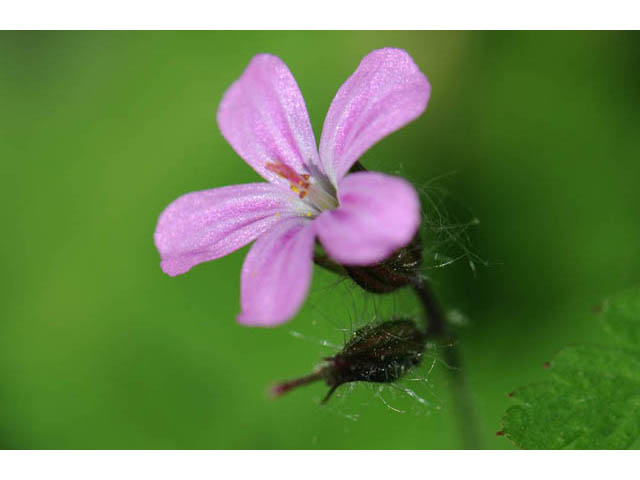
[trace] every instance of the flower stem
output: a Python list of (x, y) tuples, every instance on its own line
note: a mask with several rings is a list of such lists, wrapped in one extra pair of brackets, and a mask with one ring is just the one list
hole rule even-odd
[(480, 449), (480, 444), (474, 407), (466, 380), (459, 349), (454, 334), (448, 326), (444, 315), (433, 293), (424, 279), (420, 279), (413, 281), (412, 285), (422, 304), (427, 322), (426, 333), (428, 338), (438, 338), (445, 347), (443, 351), (443, 359), (447, 367), (454, 405), (455, 413), (462, 442), (463, 448), (468, 449)]

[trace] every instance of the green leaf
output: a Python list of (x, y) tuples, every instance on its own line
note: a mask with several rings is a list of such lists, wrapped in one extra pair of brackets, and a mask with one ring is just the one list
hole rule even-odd
[(515, 404), (506, 410), (501, 433), (521, 448), (534, 449), (615, 449), (630, 448), (640, 437), (640, 290), (636, 289), (608, 299), (602, 308), (604, 330), (610, 334), (613, 346), (573, 346), (562, 349), (549, 364), (549, 378), (545, 381), (520, 388), (510, 395)]
[(604, 317), (604, 330), (619, 342), (632, 348), (640, 350), (640, 290), (635, 289), (625, 292), (605, 301), (602, 308), (602, 312)]

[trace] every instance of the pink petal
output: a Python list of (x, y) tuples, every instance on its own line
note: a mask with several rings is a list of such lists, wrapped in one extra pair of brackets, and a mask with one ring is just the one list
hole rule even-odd
[(162, 259), (161, 266), (164, 272), (172, 276), (184, 273), (197, 264), (223, 256), (245, 245), (250, 242), (284, 217), (296, 214), (295, 210), (303, 207), (302, 203), (287, 191), (277, 186), (266, 183), (238, 185), (190, 193), (178, 198), (166, 208), (159, 218), (154, 237), (155, 243)]
[(408, 244), (416, 233), (420, 223), (420, 205), (417, 193), (411, 185), (403, 179), (375, 172), (358, 172), (346, 176), (339, 185), (338, 194), (340, 205), (339, 209), (326, 211), (314, 220), (316, 231), (324, 248), (333, 259), (345, 265), (372, 265), (385, 259), (396, 250)]
[(310, 173), (310, 164), (319, 165), (316, 143), (303, 97), (293, 76), (285, 64), (278, 57), (267, 54), (261, 54), (254, 57), (239, 79), (233, 83), (224, 95), (217, 112), (217, 121), (222, 134), (238, 154), (264, 178), (272, 182), (284, 182), (288, 187), (289, 181), (269, 170), (266, 165), (280, 162), (293, 169), (299, 174)]
[(431, 90), (428, 80), (405, 51), (392, 48), (384, 48), (372, 52), (364, 57), (357, 69), (340, 88), (332, 102), (324, 123), (320, 145), (320, 156), (326, 173), (335, 184), (340, 180), (363, 153), (382, 138), (415, 119), (425, 110)]
[(311, 282), (312, 262), (315, 234), (312, 222), (299, 217), (286, 219), (276, 225), (257, 240), (249, 252), (243, 265), (241, 281), (241, 301), (242, 311), (238, 317), (240, 323), (256, 326), (274, 326), (287, 321), (298, 311), (306, 296)]

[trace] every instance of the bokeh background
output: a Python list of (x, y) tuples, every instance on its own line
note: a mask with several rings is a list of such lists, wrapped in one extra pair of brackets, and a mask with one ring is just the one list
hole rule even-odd
[(290, 67), (305, 97), (317, 138), (334, 93), (367, 52), (385, 45), (406, 48), (431, 81), (434, 91), (425, 115), (369, 150), (361, 160), (367, 167), (404, 175), (442, 207), (441, 225), (451, 224), (452, 243), (430, 245), (426, 264), (433, 266), (446, 255), (459, 260), (427, 271), (446, 309), (457, 312), (466, 375), (472, 391), (484, 448), (512, 448), (508, 440), (496, 436), (512, 388), (544, 378), (543, 362), (569, 342), (599, 342), (598, 317), (591, 311), (605, 296), (640, 282), (640, 34), (625, 32), (7, 32), (0, 33), (0, 158), (2, 213), (0, 244), (0, 448), (459, 448), (445, 366), (430, 359), (407, 383), (423, 404), (400, 386), (381, 390), (365, 385), (342, 389), (327, 407), (317, 404), (327, 388), (315, 384), (276, 401), (264, 394), (273, 381), (305, 373), (343, 342), (344, 331), (378, 316), (417, 311), (410, 293), (376, 299), (316, 268), (310, 299), (295, 320), (277, 329), (252, 329), (237, 325), (240, 268), (247, 248), (172, 279), (162, 273), (152, 237), (159, 212), (181, 193), (259, 179), (226, 143), (216, 127), (215, 112), (222, 94), (257, 52), (277, 53)]

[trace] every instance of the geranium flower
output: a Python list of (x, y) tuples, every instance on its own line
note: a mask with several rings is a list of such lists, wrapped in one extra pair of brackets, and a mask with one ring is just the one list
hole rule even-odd
[(298, 310), (306, 297), (311, 280), (315, 238), (334, 260), (343, 265), (363, 266), (375, 264), (410, 242), (420, 224), (420, 204), (415, 190), (404, 179), (375, 172), (347, 173), (359, 157), (380, 139), (418, 117), (425, 110), (430, 93), (428, 80), (404, 50), (385, 48), (369, 53), (338, 91), (326, 115), (318, 151), (304, 100), (293, 75), (278, 57), (267, 54), (256, 55), (241, 76), (225, 93), (217, 113), (217, 121), (222, 134), (238, 154), (268, 182), (229, 186), (186, 194), (171, 203), (160, 216), (155, 233), (155, 244), (160, 253), (162, 271), (172, 276), (183, 274), (197, 264), (224, 256), (256, 239), (244, 262), (241, 275), (241, 311), (237, 321), (249, 325), (273, 326), (289, 320)]

